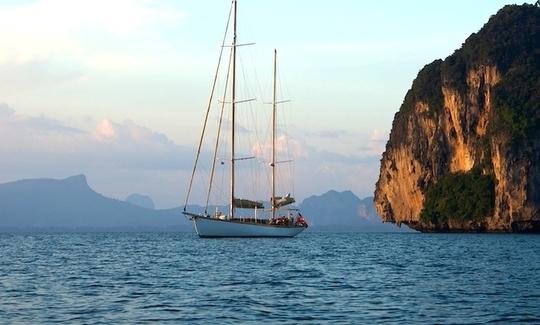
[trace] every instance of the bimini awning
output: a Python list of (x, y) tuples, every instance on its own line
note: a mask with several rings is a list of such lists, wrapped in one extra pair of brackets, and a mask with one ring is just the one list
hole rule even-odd
[(252, 209), (264, 209), (264, 206), (262, 202), (254, 201), (246, 199), (241, 199), (235, 198), (234, 201), (234, 206), (235, 208)]
[(271, 201), (273, 205), (275, 208), (279, 208), (296, 202), (295, 199), (288, 194), (287, 196), (283, 196), (277, 197), (277, 196), (271, 199)]

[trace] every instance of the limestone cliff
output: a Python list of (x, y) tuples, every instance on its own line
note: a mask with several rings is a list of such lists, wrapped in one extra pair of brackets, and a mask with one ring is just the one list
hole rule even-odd
[(420, 231), (540, 231), (540, 7), (525, 4), (504, 7), (477, 33), (471, 35), (459, 50), (444, 60), (438, 60), (424, 67), (419, 73), (394, 119), (391, 134), (381, 161), (380, 174), (375, 193), (376, 209), (384, 221), (406, 224)]

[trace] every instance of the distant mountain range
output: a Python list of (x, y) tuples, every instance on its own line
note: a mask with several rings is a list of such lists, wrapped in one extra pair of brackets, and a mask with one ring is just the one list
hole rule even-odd
[(137, 193), (133, 193), (126, 198), (125, 201), (132, 204), (149, 209), (155, 209), (155, 205), (153, 201), (150, 197), (146, 195), (142, 195)]
[(384, 224), (376, 213), (373, 201), (373, 197), (369, 197), (362, 199), (358, 198), (355, 194), (350, 191), (339, 192), (332, 190), (318, 196), (314, 195), (305, 199), (299, 206), (302, 212), (308, 219), (312, 227), (320, 230), (337, 231), (362, 231), (379, 232), (404, 231), (405, 227), (401, 229), (392, 224)]
[[(124, 201), (108, 198), (96, 192), (90, 188), (84, 175), (77, 175), (62, 180), (50, 179), (30, 179), (0, 184), (0, 231), (23, 230), (31, 229), (40, 230), (139, 230), (162, 229), (178, 231), (192, 231), (192, 224), (181, 214), (181, 208), (165, 209), (153, 209), (153, 202), (149, 196), (131, 195)], [(304, 200), (300, 205), (303, 215), (310, 221), (310, 229), (316, 231), (401, 231), (396, 226), (382, 223), (374, 211), (373, 198), (360, 199), (349, 191), (342, 192), (330, 191), (319, 196), (312, 196)], [(192, 206), (192, 210), (202, 211), (202, 207)]]
[(182, 216), (180, 209), (158, 210), (151, 210), (122, 201), (105, 197), (90, 188), (84, 175), (78, 175), (61, 180), (47, 179), (31, 179), (2, 184), (0, 184), (0, 229), (21, 228), (160, 228), (171, 227), (189, 229), (190, 225)]

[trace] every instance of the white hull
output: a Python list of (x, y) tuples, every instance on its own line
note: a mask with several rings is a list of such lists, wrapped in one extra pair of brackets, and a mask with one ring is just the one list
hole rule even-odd
[(305, 229), (304, 227), (291, 227), (261, 224), (245, 223), (233, 221), (222, 220), (205, 217), (192, 217), (197, 234), (201, 237), (294, 237)]

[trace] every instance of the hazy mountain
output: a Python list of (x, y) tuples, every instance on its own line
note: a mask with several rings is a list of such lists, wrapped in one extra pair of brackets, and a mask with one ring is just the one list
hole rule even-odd
[(383, 224), (381, 220), (376, 213), (373, 201), (373, 197), (362, 199), (358, 198), (355, 194), (350, 191), (339, 192), (332, 190), (318, 196), (312, 196), (305, 199), (300, 205), (303, 214), (308, 220), (311, 228), (320, 230), (361, 231), (407, 231), (410, 229), (404, 228), (399, 228), (392, 224)]
[(125, 201), (134, 205), (142, 207), (149, 209), (155, 209), (155, 205), (153, 201), (149, 196), (136, 193), (134, 193), (126, 197)]
[(144, 208), (125, 202), (106, 197), (92, 190), (88, 185), (84, 175), (78, 175), (61, 180), (47, 179), (32, 179), (0, 184), (0, 227), (4, 229), (15, 228), (168, 228), (173, 227), (187, 229), (191, 227), (179, 209), (159, 210), (152, 210)]
[[(161, 228), (161, 229), (192, 230), (192, 225), (181, 213), (181, 208), (162, 210), (156, 210), (138, 206), (145, 204), (149, 207), (154, 206), (150, 197), (139, 195), (130, 195), (126, 202), (106, 197), (96, 192), (89, 187), (84, 175), (78, 175), (61, 180), (49, 179), (32, 179), (0, 184), (0, 229), (6, 230), (15, 229), (53, 229), (57, 228), (70, 229), (117, 229), (121, 230)], [(382, 223), (374, 211), (373, 198), (360, 199), (349, 191), (342, 192), (330, 191), (319, 196), (312, 196), (304, 200), (300, 205), (303, 214), (309, 221), (311, 231), (400, 231), (396, 226)], [(188, 210), (197, 213), (203, 213), (203, 208), (193, 204)], [(227, 207), (218, 207), (222, 211), (227, 211)], [(216, 207), (211, 206), (208, 211), (214, 211)], [(249, 212), (239, 210), (240, 214)]]

